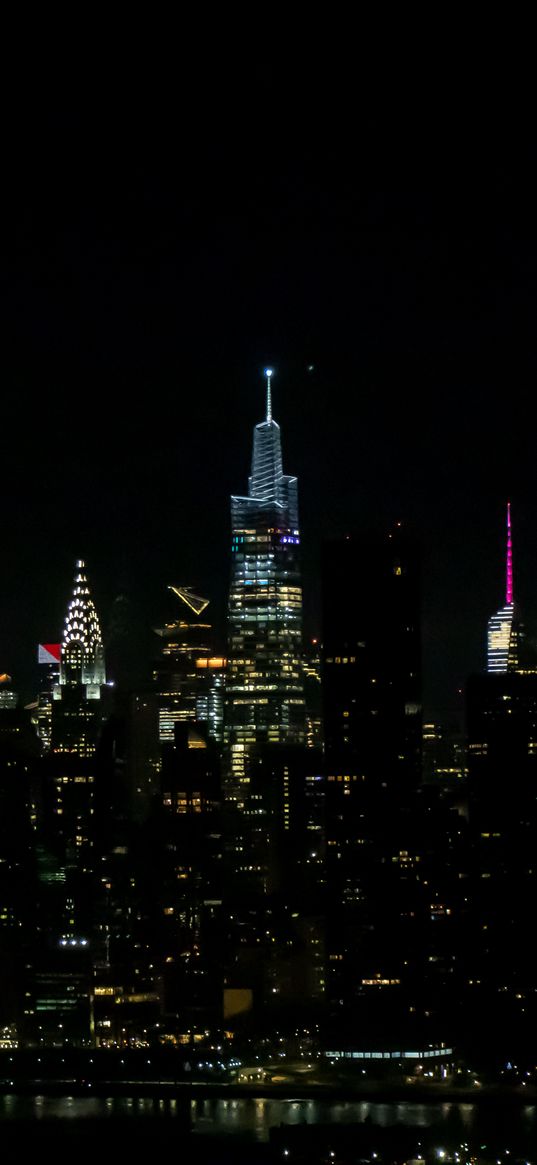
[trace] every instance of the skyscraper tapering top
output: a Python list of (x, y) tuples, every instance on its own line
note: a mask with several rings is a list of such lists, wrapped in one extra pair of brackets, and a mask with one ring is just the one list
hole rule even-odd
[(297, 478), (283, 474), (280, 427), (272, 417), (271, 383), (272, 371), (267, 369), (266, 419), (255, 426), (252, 463), (248, 496), (234, 496), (231, 500), (232, 526), (232, 574), (229, 605), (229, 655), (226, 691), (226, 740), (230, 753), (226, 794), (230, 800), (241, 803), (248, 781), (248, 756), (258, 743), (303, 743), (305, 732), (305, 706), (300, 656), (302, 640), (302, 592), (300, 579)]
[(487, 670), (491, 673), (499, 673), (516, 668), (518, 663), (517, 639), (518, 640), (515, 612), (513, 582), (512, 543), (510, 501), (507, 505), (506, 587), (506, 598), (505, 605), (492, 615), (488, 622), (487, 645)]
[(271, 384), (272, 370), (267, 370), (266, 420), (255, 426), (251, 474), (249, 478), (249, 498), (232, 497), (232, 512), (244, 512), (246, 507), (252, 514), (256, 508), (253, 502), (259, 502), (261, 506), (278, 510), (282, 518), (288, 518), (290, 527), (298, 527), (298, 510), (297, 477), (283, 475), (280, 426), (272, 419)]
[(98, 687), (106, 683), (105, 670), (104, 651), (99, 621), (90, 590), (83, 560), (77, 560), (72, 597), (69, 601), (64, 630), (60, 671), (60, 684), (80, 684)]
[(51, 836), (67, 864), (86, 874), (89, 868), (89, 854), (93, 846), (95, 766), (95, 756), (102, 726), (108, 711), (103, 644), (98, 616), (91, 596), (84, 560), (77, 560), (72, 594), (68, 604), (61, 650), (59, 683), (54, 685), (52, 697), (50, 764), (47, 783), (47, 797), (52, 815)]

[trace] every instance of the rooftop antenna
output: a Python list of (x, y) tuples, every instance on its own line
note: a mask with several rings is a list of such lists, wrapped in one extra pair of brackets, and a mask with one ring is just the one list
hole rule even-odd
[(506, 571), (506, 604), (509, 605), (513, 603), (513, 575), (512, 552), (511, 523), (510, 500), (507, 503), (507, 548)]
[(268, 423), (272, 422), (272, 410), (271, 387), (271, 379), (274, 374), (273, 368), (266, 368), (264, 371), (267, 381), (266, 410), (266, 420)]

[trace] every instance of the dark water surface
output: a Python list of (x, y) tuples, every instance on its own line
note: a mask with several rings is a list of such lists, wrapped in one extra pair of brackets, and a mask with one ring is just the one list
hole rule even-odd
[(418, 1130), (433, 1128), (449, 1137), (505, 1133), (507, 1146), (511, 1132), (522, 1131), (526, 1140), (537, 1142), (537, 1106), (506, 1106), (458, 1103), (428, 1103), (319, 1100), (246, 1099), (209, 1099), (188, 1101), (146, 1098), (57, 1097), (4, 1095), (0, 1097), (0, 1115), (3, 1136), (14, 1123), (35, 1127), (53, 1122), (60, 1131), (59, 1136), (72, 1125), (91, 1130), (97, 1124), (102, 1126), (105, 1140), (109, 1126), (122, 1127), (129, 1142), (138, 1135), (138, 1130), (151, 1128), (156, 1137), (160, 1125), (175, 1126), (178, 1135), (187, 1131), (189, 1117), (193, 1133), (225, 1137), (233, 1135), (260, 1143), (268, 1141), (271, 1129), (283, 1126), (365, 1124), (383, 1129), (397, 1125)]

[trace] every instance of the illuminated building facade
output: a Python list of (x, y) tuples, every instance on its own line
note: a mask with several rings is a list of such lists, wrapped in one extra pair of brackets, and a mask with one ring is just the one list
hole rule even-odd
[(155, 631), (162, 641), (160, 657), (153, 670), (153, 678), (158, 694), (159, 738), (161, 743), (174, 741), (175, 724), (201, 722), (206, 724), (209, 737), (220, 744), (223, 736), (223, 696), (226, 659), (216, 654), (211, 643), (212, 628), (210, 622), (200, 621), (200, 617), (209, 605), (209, 600), (193, 594), (190, 589), (171, 586), (169, 590), (179, 599), (189, 616), (169, 623)]
[(503, 673), (516, 668), (518, 663), (518, 639), (513, 590), (513, 571), (510, 502), (507, 506), (507, 544), (506, 567), (506, 600), (504, 606), (491, 616), (488, 623), (487, 642), (487, 669), (489, 673)]
[(77, 560), (72, 596), (69, 600), (61, 649), (59, 682), (54, 686), (51, 723), (51, 747), (49, 757), (49, 810), (52, 822), (52, 836), (60, 845), (58, 856), (77, 863), (91, 845), (90, 841), (95, 775), (95, 754), (101, 730), (107, 711), (104, 651), (99, 621), (91, 595), (84, 562)]
[(18, 699), (18, 694), (9, 686), (11, 682), (11, 677), (6, 673), (0, 674), (0, 709), (14, 709), (17, 707)]
[(63, 639), (60, 667), (60, 685), (84, 685), (87, 689), (86, 694), (88, 698), (99, 698), (101, 686), (106, 682), (103, 644), (99, 621), (90, 590), (83, 560), (77, 560), (73, 592), (68, 604)]
[(39, 736), (46, 751), (50, 749), (51, 741), (53, 692), (59, 682), (61, 654), (61, 643), (55, 644), (40, 644), (38, 648), (38, 662), (40, 666), (40, 682), (38, 695), (34, 708), (34, 721)]
[(255, 426), (252, 465), (247, 497), (235, 496), (231, 499), (232, 537), (232, 573), (229, 602), (228, 629), (229, 654), (225, 701), (225, 738), (227, 759), (225, 783), (226, 799), (240, 807), (244, 806), (249, 784), (248, 759), (259, 744), (303, 744), (305, 740), (305, 698), (301, 655), (302, 639), (302, 592), (300, 576), (297, 478), (283, 474), (280, 427), (272, 418), (271, 371), (267, 370), (267, 399), (265, 420)]
[(311, 748), (321, 749), (323, 743), (322, 720), (322, 692), (321, 669), (321, 649), (318, 641), (315, 637), (305, 647), (303, 659), (303, 669), (306, 705), (306, 724), (307, 746)]

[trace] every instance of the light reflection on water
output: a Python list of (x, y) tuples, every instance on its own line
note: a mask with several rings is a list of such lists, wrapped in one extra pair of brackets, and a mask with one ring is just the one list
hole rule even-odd
[[(192, 1127), (199, 1133), (246, 1133), (258, 1140), (268, 1140), (270, 1127), (282, 1125), (362, 1123), (367, 1120), (376, 1126), (387, 1127), (398, 1124), (419, 1129), (434, 1125), (440, 1130), (444, 1125), (447, 1129), (455, 1118), (468, 1133), (472, 1130), (478, 1113), (477, 1105), (449, 1102), (426, 1104), (406, 1102), (390, 1103), (378, 1103), (366, 1101), (290, 1100), (251, 1099), (217, 1100), (206, 1099), (191, 1101)], [(524, 1111), (524, 1123), (529, 1130), (537, 1129), (537, 1111), (535, 1106), (528, 1106)]]
[(133, 1117), (138, 1115), (151, 1116), (178, 1116), (177, 1099), (156, 1100), (149, 1097), (111, 1097), (105, 1098), (92, 1096), (80, 1097), (52, 1097), (40, 1095), (33, 1097), (6, 1095), (0, 1097), (0, 1121), (5, 1118), (20, 1119), (36, 1118), (41, 1119), (102, 1119), (108, 1117)]
[(249, 1133), (259, 1140), (267, 1140), (270, 1128), (281, 1125), (362, 1123), (369, 1119), (373, 1125), (386, 1127), (399, 1123), (409, 1127), (424, 1128), (432, 1124), (442, 1125), (449, 1119), (454, 1109), (459, 1109), (462, 1125), (471, 1126), (474, 1114), (474, 1105), (399, 1103), (383, 1103), (343, 1101), (339, 1102), (304, 1100), (274, 1100), (266, 1099), (229, 1101), (205, 1099), (191, 1102), (192, 1127), (199, 1133)]
[[(422, 1129), (435, 1123), (441, 1129), (456, 1117), (467, 1131), (471, 1131), (477, 1116), (477, 1106), (465, 1103), (444, 1103), (424, 1104), (407, 1102), (377, 1103), (368, 1101), (288, 1100), (263, 1098), (251, 1099), (192, 1099), (190, 1106), (192, 1126), (196, 1133), (230, 1134), (239, 1133), (248, 1135), (258, 1141), (268, 1141), (270, 1128), (281, 1125), (362, 1123), (367, 1120), (376, 1126), (387, 1127), (398, 1124)], [(8, 1095), (0, 1097), (0, 1119), (94, 1119), (143, 1117), (151, 1119), (178, 1118), (181, 1122), (184, 1111), (183, 1105), (174, 1098), (126, 1097), (26, 1097)], [(518, 1111), (527, 1130), (537, 1129), (537, 1109), (531, 1105)]]

